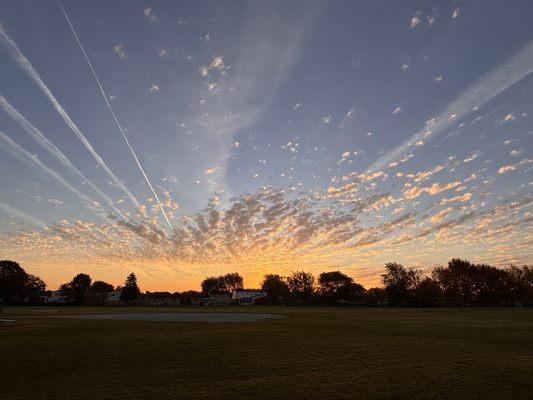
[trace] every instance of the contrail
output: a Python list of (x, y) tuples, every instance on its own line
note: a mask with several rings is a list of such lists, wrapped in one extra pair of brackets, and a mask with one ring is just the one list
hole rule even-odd
[(113, 210), (117, 214), (122, 218), (125, 219), (124, 214), (117, 208), (112, 200), (87, 178), (84, 175), (77, 167), (75, 167), (64, 153), (48, 140), (41, 131), (34, 126), (0, 94), (0, 105), (8, 115), (12, 118), (30, 135), (53, 156), (66, 168), (73, 174), (79, 177), (91, 187), (94, 191), (98, 193)]
[(126, 186), (116, 177), (79, 129), (44, 82), (38, 73), (25, 55), (21, 52), (16, 43), (12, 40), (4, 29), (0, 23), (0, 39), (9, 52), (15, 62), (17, 62), (22, 69), (36, 84), (51, 103), (58, 113), (69, 127), (80, 140), (85, 147), (93, 157), (101, 168), (105, 171), (115, 185), (122, 190), (138, 209), (141, 205)]
[[(401, 145), (385, 154), (369, 167), (369, 171), (373, 172), (382, 168), (402, 155), (420, 141), (429, 141), (447, 129), (459, 120), (477, 109), (494, 98), (501, 93), (533, 72), (533, 41), (531, 41), (517, 53), (505, 62), (499, 65), (481, 77), (472, 85), (463, 91), (456, 99), (452, 101), (440, 115), (436, 118), (434, 123), (425, 127)], [(427, 135), (428, 130), (432, 132)], [(454, 115), (453, 119), (449, 118)]]
[(98, 203), (96, 203), (70, 184), (56, 172), (42, 163), (37, 156), (31, 154), (20, 146), (20, 145), (13, 140), (2, 131), (0, 129), (0, 139), (5, 143), (7, 148), (13, 156), (24, 162), (32, 162), (38, 165), (42, 170), (80, 198), (88, 207), (100, 217), (106, 220), (106, 215), (102, 212)]
[(2, 211), (8, 214), (11, 214), (15, 216), (25, 220), (30, 223), (39, 227), (45, 227), (47, 224), (41, 220), (30, 215), (22, 211), (10, 206), (9, 205), (2, 202), (0, 202), (0, 211)]
[(60, 7), (82, 53), (87, 63), (98, 86), (102, 96), (119, 130), (133, 157), (147, 184), (152, 192), (167, 223), (171, 229), (174, 229), (164, 210), (164, 208), (160, 200), (141, 164), (133, 148), (130, 143), (126, 134), (117, 117), (115, 112), (112, 107), (100, 81), (97, 75), (94, 67), (89, 58), (67, 13), (61, 4)]

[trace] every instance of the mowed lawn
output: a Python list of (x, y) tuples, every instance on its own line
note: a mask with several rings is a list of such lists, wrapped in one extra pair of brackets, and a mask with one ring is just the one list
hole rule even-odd
[(12, 308), (7, 312), (18, 321), (14, 328), (0, 328), (0, 399), (343, 399), (533, 399), (533, 309), (406, 309), (243, 307), (219, 308), (60, 308), (61, 314), (96, 312), (266, 312), (282, 314), (285, 318), (239, 323), (170, 322), (93, 320), (76, 320), (32, 313), (30, 308)]

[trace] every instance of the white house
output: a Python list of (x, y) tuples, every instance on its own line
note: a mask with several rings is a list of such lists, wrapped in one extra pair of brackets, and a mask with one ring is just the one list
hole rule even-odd
[(267, 298), (267, 293), (262, 291), (254, 290), (249, 290), (245, 289), (243, 290), (237, 290), (233, 291), (231, 298), (231, 302), (234, 304), (245, 305), (251, 305), (255, 303), (257, 299)]

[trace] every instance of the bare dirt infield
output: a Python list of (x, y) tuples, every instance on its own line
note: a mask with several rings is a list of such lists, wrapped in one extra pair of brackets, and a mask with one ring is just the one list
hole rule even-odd
[(181, 313), (165, 313), (160, 312), (156, 313), (120, 313), (98, 314), (64, 315), (63, 318), (68, 318), (90, 320), (114, 320), (137, 321), (161, 321), (192, 322), (208, 322), (217, 323), (240, 322), (250, 322), (262, 319), (270, 319), (283, 317), (281, 315), (264, 313), (211, 313), (207, 312), (195, 313), (191, 312)]

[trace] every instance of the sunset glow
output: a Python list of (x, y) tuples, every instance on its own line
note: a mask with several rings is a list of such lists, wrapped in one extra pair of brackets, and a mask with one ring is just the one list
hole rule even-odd
[(332, 8), (321, 2), (250, 2), (244, 8), (235, 3), (207, 2), (140, 4), (122, 2), (98, 3), (66, 2), (64, 11), (53, 3), (39, 1), (31, 13), (15, 2), (2, 4), (0, 32), (0, 259), (15, 259), (29, 272), (41, 276), (53, 290), (80, 271), (118, 286), (131, 271), (137, 275), (142, 290), (197, 290), (204, 277), (239, 271), (248, 287), (257, 287), (265, 273), (342, 271), (366, 287), (378, 285), (385, 262), (392, 261), (427, 270), (456, 257), (503, 266), (533, 263), (533, 157), (533, 3), (525, 10), (499, 3), (479, 13), (480, 2), (417, 10), (392, 2), (334, 2)]

